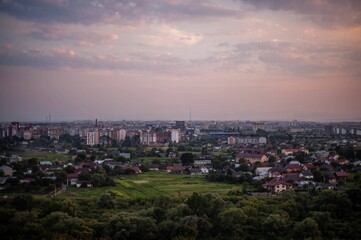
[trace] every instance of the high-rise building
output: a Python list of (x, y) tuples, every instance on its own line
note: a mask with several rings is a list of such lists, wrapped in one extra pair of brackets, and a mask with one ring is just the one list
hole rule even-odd
[(126, 137), (127, 131), (124, 129), (119, 129), (118, 132), (118, 136), (117, 134), (118, 139), (116, 140), (120, 141), (124, 141)]
[(178, 143), (180, 141), (181, 135), (180, 129), (172, 129), (171, 132), (171, 141), (174, 142)]
[(157, 135), (155, 131), (149, 130), (144, 130), (140, 131), (140, 141), (142, 144), (149, 145), (156, 143), (157, 143)]
[(86, 133), (86, 139), (87, 145), (92, 146), (99, 144), (100, 138), (100, 134), (98, 130), (93, 130), (95, 131), (90, 131)]
[(265, 130), (265, 124), (264, 123), (260, 123), (256, 122), (258, 123), (253, 123), (252, 128), (253, 131), (256, 132), (258, 131), (256, 130)]
[(185, 121), (176, 121), (175, 128), (177, 129), (184, 130), (186, 128)]
[(9, 126), (9, 135), (10, 137), (15, 136), (19, 134), (19, 130), (20, 124), (19, 122), (12, 122)]

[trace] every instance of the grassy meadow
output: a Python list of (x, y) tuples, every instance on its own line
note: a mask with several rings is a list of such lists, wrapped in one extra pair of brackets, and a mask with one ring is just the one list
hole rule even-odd
[(221, 183), (212, 183), (207, 181), (204, 176), (193, 176), (181, 174), (177, 175), (173, 174), (169, 174), (163, 171), (155, 171), (129, 176), (125, 176), (115, 179), (117, 185), (113, 187), (87, 188), (81, 188), (69, 187), (68, 190), (60, 197), (79, 198), (98, 198), (103, 193), (109, 191), (113, 191), (117, 197), (128, 199), (133, 198), (150, 198), (160, 196), (178, 197), (179, 196), (190, 196), (193, 192), (204, 193), (225, 193), (231, 190), (235, 190), (240, 189), (240, 186)]
[(40, 160), (44, 160), (53, 162), (58, 161), (66, 161), (72, 159), (70, 158), (72, 157), (67, 154), (61, 153), (43, 152), (20, 152), (22, 153), (17, 153), (23, 160), (27, 160), (33, 158), (37, 158)]

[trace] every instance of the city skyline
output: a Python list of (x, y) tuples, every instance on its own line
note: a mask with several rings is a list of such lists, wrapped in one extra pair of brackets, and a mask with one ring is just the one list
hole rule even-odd
[(103, 120), (189, 120), (189, 109), (192, 108), (192, 120), (280, 120), (318, 121), (322, 122), (343, 121), (361, 121), (361, 83), (360, 79), (361, 33), (361, 2), (356, 0), (338, 1), (308, 0), (304, 1), (284, 0), (190, 1), (162, 0), (150, 1), (66, 1), (32, 0), (26, 1), (10, 0), (0, 2), (0, 81), (1, 85), (0, 104), (0, 122), (11, 121), (45, 121), (46, 116), (51, 115), (53, 121), (92, 120), (97, 118)]

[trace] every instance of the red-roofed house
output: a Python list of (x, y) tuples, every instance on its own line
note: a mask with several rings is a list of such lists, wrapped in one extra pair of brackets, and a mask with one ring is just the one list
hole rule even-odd
[(69, 173), (67, 176), (68, 182), (71, 186), (76, 185), (78, 180), (79, 173)]
[(185, 169), (185, 167), (183, 166), (167, 166), (166, 169), (167, 172), (170, 173), (182, 173)]
[(262, 185), (273, 193), (278, 193), (286, 190), (290, 188), (292, 188), (292, 184), (288, 183), (284, 181), (271, 181), (273, 182), (269, 182)]
[(317, 168), (311, 163), (307, 163), (303, 165), (303, 170), (311, 170)]
[(296, 172), (301, 171), (302, 167), (298, 164), (289, 164), (285, 166), (285, 171), (288, 172)]
[(339, 180), (346, 180), (349, 174), (346, 172), (342, 171), (339, 171), (335, 172), (336, 179)]
[(29, 184), (35, 181), (35, 179), (33, 178), (23, 178), (25, 179), (21, 179), (20, 182), (20, 183), (24, 183)]

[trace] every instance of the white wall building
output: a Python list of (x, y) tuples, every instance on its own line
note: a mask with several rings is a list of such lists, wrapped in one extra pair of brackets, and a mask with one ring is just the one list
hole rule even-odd
[(120, 129), (118, 133), (118, 141), (124, 141), (126, 137), (127, 131), (124, 129)]
[(99, 131), (97, 130), (93, 131), (90, 131), (86, 133), (86, 139), (87, 145), (92, 146), (99, 144), (100, 136)]
[(180, 134), (180, 129), (172, 129), (171, 132), (171, 141), (174, 142), (178, 143), (180, 140), (181, 132)]
[(267, 143), (267, 139), (264, 137), (235, 137), (231, 136), (230, 138), (229, 136), (227, 140), (229, 145), (240, 144), (265, 144)]

